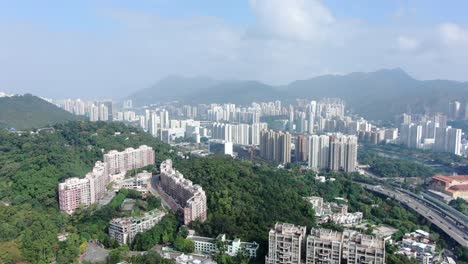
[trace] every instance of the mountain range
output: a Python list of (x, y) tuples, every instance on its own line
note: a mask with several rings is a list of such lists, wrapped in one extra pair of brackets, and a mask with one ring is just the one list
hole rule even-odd
[(40, 128), (72, 120), (79, 120), (81, 118), (70, 113), (38, 97), (28, 94), (23, 95), (17, 95), (9, 97), (0, 97), (0, 128), (14, 128), (18, 130), (36, 128)]
[(138, 91), (127, 97), (133, 100), (135, 105), (146, 105), (159, 102), (178, 101), (185, 103), (225, 103), (248, 104), (254, 101), (261, 102), (280, 99), (286, 103), (292, 102), (298, 98), (316, 100), (326, 97), (338, 97), (344, 99), (347, 104), (347, 108), (360, 115), (373, 120), (393, 120), (395, 115), (405, 112), (419, 113), (446, 112), (448, 107), (448, 101), (457, 100), (465, 104), (468, 100), (468, 82), (461, 82), (446, 80), (418, 80), (412, 77), (400, 68), (395, 69), (386, 69), (368, 73), (352, 73), (345, 75), (325, 75), (303, 80), (294, 81), (286, 85), (275, 86), (256, 81), (222, 80), (216, 80), (204, 77), (189, 77), (171, 76), (161, 80), (153, 86)]

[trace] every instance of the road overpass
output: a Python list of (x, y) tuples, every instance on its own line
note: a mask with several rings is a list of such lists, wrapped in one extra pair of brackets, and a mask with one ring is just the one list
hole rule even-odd
[(450, 212), (443, 211), (442, 209), (432, 207), (426, 204), (419, 199), (415, 198), (414, 196), (398, 190), (386, 187), (370, 185), (369, 184), (359, 183), (361, 185), (366, 189), (370, 191), (375, 192), (393, 199), (408, 207), (427, 219), (430, 222), (438, 227), (456, 242), (462, 246), (468, 247), (468, 229), (465, 222), (459, 225), (457, 221), (449, 217)]

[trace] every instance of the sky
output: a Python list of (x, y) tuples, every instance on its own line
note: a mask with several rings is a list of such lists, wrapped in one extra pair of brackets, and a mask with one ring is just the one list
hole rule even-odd
[(342, 74), (361, 71), (368, 72), (386, 68), (401, 68), (417, 79), (445, 79), (468, 81), (468, 0), (441, 1), (437, 0), (226, 0), (82, 0), (78, 1), (28, 0), (0, 0), (0, 91), (12, 93), (29, 93), (52, 98), (122, 98), (137, 90), (149, 87), (168, 75), (205, 76), (220, 79), (258, 80), (270, 84), (283, 84), (324, 74)]

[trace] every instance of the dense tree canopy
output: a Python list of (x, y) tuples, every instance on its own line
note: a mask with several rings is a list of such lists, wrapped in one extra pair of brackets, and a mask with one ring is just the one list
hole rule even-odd
[(435, 175), (436, 171), (433, 169), (424, 165), (409, 160), (397, 158), (389, 158), (381, 156), (377, 152), (369, 150), (364, 150), (360, 149), (358, 153), (358, 159), (361, 164), (366, 164), (370, 166), (370, 171), (375, 174), (379, 176), (386, 177), (427, 177)]

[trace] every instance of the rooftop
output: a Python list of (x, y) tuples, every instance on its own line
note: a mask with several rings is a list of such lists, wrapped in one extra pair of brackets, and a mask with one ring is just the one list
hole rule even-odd
[(446, 190), (450, 192), (459, 191), (468, 191), (468, 184), (465, 184), (461, 185), (452, 186)]
[(468, 181), (468, 175), (461, 175), (453, 176), (449, 176), (437, 175), (439, 176), (434, 176), (433, 179), (446, 182), (459, 181)]

